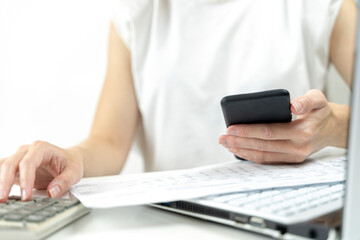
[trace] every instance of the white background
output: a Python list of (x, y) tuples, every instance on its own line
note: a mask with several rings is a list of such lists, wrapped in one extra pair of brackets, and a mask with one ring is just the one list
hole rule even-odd
[[(110, 2), (94, 0), (64, 0), (60, 1), (46, 0), (0, 0), (0, 157), (4, 157), (13, 153), (21, 144), (28, 144), (38, 139), (47, 141), (62, 147), (67, 147), (77, 143), (86, 137), (89, 131), (100, 91), (105, 75), (107, 39), (110, 11)], [(333, 69), (329, 76), (331, 80), (328, 90), (328, 95), (331, 100), (342, 103), (348, 103), (348, 91)], [(142, 165), (135, 153), (124, 172), (141, 171)]]

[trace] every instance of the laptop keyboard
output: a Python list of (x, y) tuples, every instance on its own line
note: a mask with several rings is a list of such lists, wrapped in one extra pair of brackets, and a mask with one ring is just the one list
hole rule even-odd
[(6, 203), (0, 203), (0, 236), (4, 236), (7, 239), (21, 239), (20, 234), (25, 234), (26, 239), (40, 239), (88, 212), (90, 212), (76, 199), (55, 199), (44, 197), (46, 198), (34, 198), (25, 202), (21, 201), (20, 196), (10, 196)]
[(317, 185), (313, 185), (297, 187), (271, 189), (260, 191), (245, 192), (210, 196), (202, 199), (203, 200), (209, 200), (228, 205), (245, 209), (254, 210), (264, 213), (273, 214), (279, 216), (290, 217), (294, 215), (306, 212), (311, 211), (315, 208), (333, 204), (334, 202), (338, 202), (343, 200), (345, 193), (345, 188), (344, 183), (334, 183), (336, 184)]

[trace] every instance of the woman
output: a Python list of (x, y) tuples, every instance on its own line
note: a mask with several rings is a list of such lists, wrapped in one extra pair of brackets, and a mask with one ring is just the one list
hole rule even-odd
[[(6, 201), (13, 183), (20, 184), (22, 200), (30, 200), (33, 187), (48, 190), (49, 196), (59, 197), (83, 177), (116, 174), (120, 172), (134, 138), (141, 148), (147, 171), (183, 168), (231, 160), (234, 154), (258, 163), (301, 162), (309, 155), (327, 146), (347, 147), (346, 138), (349, 107), (328, 102), (322, 93), (329, 63), (333, 63), (346, 82), (351, 85), (353, 47), (355, 36), (356, 6), (352, 0), (300, 0), (278, 1), (274, 0), (224, 1), (201, 0), (191, 1), (167, 0), (150, 1), (146, 0), (117, 1), (109, 35), (108, 67), (105, 81), (91, 131), (87, 139), (72, 148), (64, 149), (42, 141), (22, 146), (12, 156), (0, 160), (0, 202)], [(230, 126), (226, 134), (222, 135), (224, 128), (219, 102), (224, 95), (265, 90), (275, 88), (287, 88), (294, 98), (291, 109), (298, 118), (290, 123)]]

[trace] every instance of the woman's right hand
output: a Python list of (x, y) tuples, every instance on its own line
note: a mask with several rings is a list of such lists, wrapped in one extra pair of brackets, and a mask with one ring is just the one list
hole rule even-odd
[(21, 189), (21, 196), (22, 200), (29, 200), (32, 195), (33, 188), (40, 189), (47, 189), (48, 195), (54, 198), (58, 197), (65, 193), (74, 184), (78, 182), (82, 178), (84, 165), (82, 156), (74, 149), (63, 149), (43, 141), (36, 141), (30, 145), (23, 145), (11, 156), (6, 158), (0, 159), (0, 202), (5, 202), (7, 199), (13, 184), (19, 185)]

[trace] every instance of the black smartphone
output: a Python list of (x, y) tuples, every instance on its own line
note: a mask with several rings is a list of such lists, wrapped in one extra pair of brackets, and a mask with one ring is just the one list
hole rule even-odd
[[(221, 106), (225, 121), (227, 127), (237, 124), (245, 124), (268, 123), (273, 123), (290, 122), (292, 118), (290, 106), (290, 95), (288, 91), (284, 89), (274, 89), (276, 90), (271, 90), (259, 92), (242, 94), (226, 96), (221, 99)], [(236, 158), (245, 160), (241, 158), (235, 155)]]

